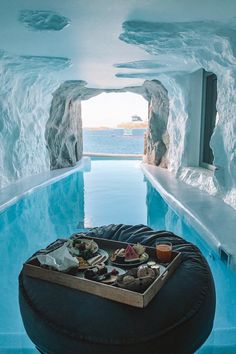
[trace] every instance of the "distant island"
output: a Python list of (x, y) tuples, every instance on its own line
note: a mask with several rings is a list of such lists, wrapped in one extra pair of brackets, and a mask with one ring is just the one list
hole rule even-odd
[(143, 129), (147, 128), (148, 124), (147, 122), (142, 122), (144, 121), (139, 122), (138, 121), (134, 122), (123, 122), (117, 125), (117, 128), (130, 129)]
[(105, 130), (123, 129), (146, 129), (148, 125), (147, 122), (124, 122), (119, 124), (115, 127), (83, 127), (83, 129), (94, 131)]
[(148, 127), (148, 123), (147, 121), (143, 121), (141, 117), (137, 115), (133, 115), (131, 119), (131, 121), (126, 122), (122, 122), (120, 123), (115, 127), (99, 126), (101, 127), (83, 127), (83, 129), (92, 130), (96, 130), (96, 131), (100, 130), (119, 129), (145, 129)]
[(93, 131), (94, 129), (94, 131), (103, 130), (115, 129), (116, 128), (106, 127), (88, 127), (84, 126), (83, 129), (89, 130)]

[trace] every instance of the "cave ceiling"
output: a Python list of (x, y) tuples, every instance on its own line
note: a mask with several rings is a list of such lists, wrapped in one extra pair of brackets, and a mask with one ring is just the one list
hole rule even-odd
[[(196, 0), (119, 0), (115, 1), (105, 0), (40, 0), (10, 0), (6, 1), (0, 0), (0, 19), (1, 39), (0, 50), (18, 56), (24, 56), (23, 60), (29, 59), (35, 64), (48, 58), (50, 65), (61, 60), (67, 64), (62, 70), (58, 70), (58, 75), (61, 80), (83, 80), (87, 82), (89, 87), (100, 88), (120, 88), (132, 85), (141, 85), (145, 79), (160, 78), (164, 74), (174, 75), (179, 72), (190, 72), (200, 67), (199, 54), (208, 55), (207, 51), (208, 43), (212, 46), (215, 53), (224, 50), (222, 41), (217, 42), (217, 37), (234, 40), (236, 25), (235, 16), (236, 4), (234, 0)], [(235, 55), (232, 55), (232, 64), (228, 56), (226, 65), (235, 65), (234, 60)]]

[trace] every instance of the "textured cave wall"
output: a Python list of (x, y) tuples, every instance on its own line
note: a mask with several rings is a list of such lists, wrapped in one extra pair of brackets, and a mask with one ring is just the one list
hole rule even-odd
[(82, 157), (83, 149), (82, 124), (81, 109), (81, 100), (90, 98), (102, 92), (102, 90), (92, 89), (86, 87), (86, 82), (79, 80), (74, 80), (72, 81), (65, 81), (60, 86), (53, 94), (53, 98), (51, 106), (50, 113), (45, 130), (45, 138), (50, 160), (50, 169), (54, 169), (74, 166)]
[(50, 105), (52, 97), (51, 94), (55, 90), (59, 83), (55, 78), (55, 71), (62, 69), (67, 66), (68, 60), (64, 58), (56, 58), (25, 56), (13, 56), (0, 50), (0, 80), (1, 84), (0, 107), (0, 188), (4, 187), (13, 182), (25, 177), (36, 174), (49, 169), (49, 159), (44, 137), (45, 125), (49, 116)]
[(148, 100), (149, 104), (148, 119), (148, 127), (145, 140), (145, 152), (144, 161), (151, 164), (166, 168), (168, 165), (167, 155), (169, 144), (169, 135), (167, 131), (167, 126), (169, 114), (169, 104), (168, 93), (164, 86), (157, 79), (152, 81), (145, 81), (144, 86)]
[[(150, 23), (139, 21), (130, 21), (123, 24), (124, 31), (119, 38), (127, 43), (138, 46), (153, 56), (151, 60), (127, 63), (118, 63), (117, 67), (128, 70), (117, 74), (118, 77), (158, 78), (168, 90), (169, 102), (169, 117), (167, 127), (169, 135), (169, 148), (167, 153), (168, 169), (183, 181), (220, 197), (236, 209), (236, 98), (235, 94), (236, 86), (236, 23), (235, 18), (228, 22), (204, 21), (170, 23), (166, 22)], [(192, 132), (195, 128), (195, 123), (190, 111), (191, 102), (190, 91), (192, 83), (191, 74), (201, 68), (214, 73), (217, 77), (217, 122), (210, 143), (214, 156), (214, 165), (218, 167), (214, 172), (198, 167), (197, 162), (193, 164), (188, 149), (199, 151), (201, 141), (191, 140)]]
[[(168, 153), (169, 169), (179, 178), (185, 182), (208, 192), (221, 198), (227, 203), (236, 209), (236, 117), (235, 113), (236, 109), (236, 100), (235, 95), (236, 87), (235, 83), (236, 71), (228, 68), (217, 65), (213, 62), (201, 62), (206, 71), (215, 73), (217, 76), (217, 115), (216, 124), (210, 142), (214, 157), (214, 165), (218, 168), (213, 171), (199, 167), (200, 147), (200, 135), (196, 135), (196, 121), (201, 119), (200, 112), (198, 116), (193, 115), (192, 104), (197, 95), (193, 88), (192, 74), (186, 74), (181, 77), (171, 78), (166, 81), (170, 99), (170, 114), (168, 124), (168, 131), (170, 135), (170, 145)], [(199, 158), (192, 159), (193, 153)], [(191, 97), (191, 91), (193, 91), (193, 97)]]
[(81, 106), (81, 100), (74, 100), (71, 95), (65, 96), (59, 88), (54, 94), (50, 111), (50, 117), (46, 124), (45, 137), (50, 159), (50, 168), (54, 169), (73, 166), (81, 159), (83, 150), (82, 131)]

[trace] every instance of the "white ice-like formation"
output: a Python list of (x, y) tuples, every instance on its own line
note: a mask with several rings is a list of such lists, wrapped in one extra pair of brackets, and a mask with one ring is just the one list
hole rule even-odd
[(78, 92), (85, 87), (85, 81), (73, 81), (69, 82), (64, 82), (54, 93), (50, 111), (50, 115), (45, 128), (45, 137), (50, 159), (50, 168), (55, 169), (73, 166), (81, 159), (83, 151), (82, 128), (81, 106), (81, 102), (78, 98)]
[(49, 168), (49, 160), (44, 137), (45, 129), (45, 125), (49, 116), (49, 112), (53, 91), (58, 87), (59, 83), (55, 77), (55, 72), (68, 66), (70, 63), (67, 58), (22, 56), (12, 56), (0, 50), (0, 76), (1, 84), (0, 107), (0, 188), (21, 178), (39, 173)]
[[(121, 72), (116, 75), (122, 77), (135, 77), (152, 78), (157, 77), (164, 84), (168, 91), (170, 102), (170, 112), (168, 124), (168, 130), (170, 141), (168, 156), (169, 160), (169, 169), (186, 182), (204, 189), (210, 193), (221, 196), (228, 203), (236, 209), (236, 98), (235, 94), (236, 64), (236, 18), (227, 23), (212, 21), (157, 23), (150, 23), (139, 21), (130, 21), (123, 24), (124, 32), (120, 35), (120, 39), (130, 44), (136, 45), (153, 55), (157, 57), (157, 61), (146, 61), (119, 64), (115, 67), (129, 69), (128, 73)], [(190, 92), (192, 88), (192, 73), (201, 68), (217, 75), (217, 122), (210, 143), (214, 156), (214, 163), (218, 168), (212, 176), (208, 176), (207, 181), (204, 177), (205, 171), (197, 168), (197, 164), (192, 164), (188, 149), (193, 149), (191, 137), (195, 122), (191, 114), (191, 101)], [(138, 72), (130, 72), (134, 69), (138, 69)], [(194, 146), (195, 150), (200, 146)]]
[(28, 10), (22, 10), (19, 17), (19, 21), (25, 25), (28, 29), (36, 31), (59, 31), (63, 29), (64, 27), (68, 26), (70, 22), (69, 19), (64, 16), (62, 16), (57, 13), (53, 11)]
[[(168, 169), (181, 179), (210, 193), (221, 196), (227, 203), (236, 208), (236, 98), (235, 94), (236, 62), (236, 20), (227, 23), (212, 21), (154, 23), (138, 21), (130, 21), (123, 24), (124, 31), (119, 38), (128, 44), (136, 45), (153, 56), (148, 60), (141, 60), (115, 64), (118, 78), (128, 78), (157, 79), (161, 81), (168, 91), (169, 103), (169, 115), (167, 125), (168, 134), (162, 140), (168, 148)], [(20, 178), (41, 172), (49, 167), (49, 158), (45, 140), (45, 127), (48, 120), (52, 95), (61, 83), (57, 77), (58, 70), (68, 67), (70, 63), (67, 58), (27, 56), (12, 56), (1, 50), (0, 55), (1, 94), (0, 99), (0, 188)], [(196, 120), (196, 111), (193, 115), (194, 97), (200, 95), (194, 81), (200, 68), (216, 74), (218, 94), (217, 101), (217, 120), (215, 129), (210, 142), (214, 155), (214, 164), (219, 168), (213, 173), (207, 172), (199, 167), (196, 157), (199, 143), (194, 135)], [(60, 30), (69, 23), (68, 19), (50, 11), (23, 10), (19, 18), (22, 23), (32, 30)], [(144, 86), (107, 90), (86, 88), (84, 83), (78, 93), (78, 81), (70, 81), (66, 82), (63, 87), (65, 98), (64, 102), (69, 108), (70, 94), (79, 94), (73, 100), (87, 99), (102, 92), (136, 92), (144, 96), (148, 94)], [(71, 138), (74, 148), (69, 125), (64, 137), (60, 123), (56, 130), (60, 136), (58, 144), (60, 160), (63, 160), (62, 140), (67, 144)], [(153, 113), (158, 108), (153, 95), (152, 102)], [(55, 122), (53, 118), (48, 124), (48, 128), (53, 128)], [(55, 109), (53, 113), (56, 120), (57, 114)], [(165, 165), (167, 160), (165, 155)]]

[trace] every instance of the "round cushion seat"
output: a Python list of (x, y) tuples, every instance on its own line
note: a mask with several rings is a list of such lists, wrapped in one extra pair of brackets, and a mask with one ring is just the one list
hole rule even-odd
[(40, 351), (45, 354), (159, 354), (187, 354), (194, 353), (204, 342), (212, 330), (215, 311), (215, 291), (213, 279), (207, 262), (197, 247), (170, 232), (164, 231), (155, 231), (145, 225), (137, 225), (133, 226), (120, 224), (93, 228), (86, 233), (91, 237), (98, 237), (133, 243), (139, 242), (147, 246), (155, 246), (156, 242), (163, 241), (171, 241), (174, 250), (182, 252), (182, 262), (147, 307), (141, 309), (52, 283), (29, 277), (22, 271), (19, 278), (19, 298), (21, 313), (26, 331), (33, 342)]

